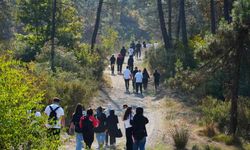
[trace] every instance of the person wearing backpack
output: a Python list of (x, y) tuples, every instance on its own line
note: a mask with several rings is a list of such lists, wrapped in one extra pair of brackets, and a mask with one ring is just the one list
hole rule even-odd
[(53, 103), (45, 108), (45, 113), (48, 117), (48, 124), (47, 122), (46, 126), (48, 129), (48, 137), (52, 137), (53, 139), (58, 140), (60, 139), (60, 132), (62, 127), (65, 127), (65, 122), (64, 111), (62, 107), (59, 104), (61, 100), (59, 98), (55, 97), (54, 99), (53, 97)]
[(136, 109), (136, 113), (134, 117), (133, 118), (130, 123), (132, 124), (132, 128), (133, 144), (133, 150), (145, 150), (146, 139), (147, 135), (146, 124), (148, 124), (149, 120), (143, 114), (143, 108), (141, 107), (137, 107)]
[(82, 142), (83, 140), (82, 130), (81, 132), (79, 121), (80, 123), (80, 119), (83, 115), (83, 112), (84, 108), (81, 104), (77, 104), (74, 114), (73, 114), (70, 126), (70, 132), (73, 128), (75, 130), (76, 136), (76, 150), (82, 150), (83, 144)]
[(94, 127), (95, 134), (96, 132), (96, 137), (98, 144), (98, 149), (103, 149), (104, 144), (106, 136), (107, 122), (106, 123), (107, 119), (106, 116), (103, 112), (103, 108), (102, 107), (98, 107), (97, 109), (97, 113), (95, 117), (97, 118), (99, 122), (99, 126), (95, 128)]
[(94, 127), (97, 127), (99, 125), (99, 121), (93, 116), (93, 111), (94, 110), (90, 109), (88, 111), (87, 109), (87, 114), (86, 116), (82, 116), (80, 119), (80, 125), (79, 125), (83, 135), (83, 139), (86, 145), (87, 150), (88, 149), (91, 149), (92, 144), (94, 140)]

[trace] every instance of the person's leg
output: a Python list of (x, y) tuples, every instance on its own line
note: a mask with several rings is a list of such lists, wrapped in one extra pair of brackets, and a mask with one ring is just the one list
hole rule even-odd
[(114, 136), (110, 136), (110, 146), (114, 144), (115, 142), (115, 137)]
[(126, 91), (128, 89), (127, 84), (127, 79), (124, 79)]
[(140, 140), (138, 144), (139, 144), (139, 149), (141, 150), (145, 150), (146, 138), (145, 136), (142, 140)]
[(100, 150), (101, 144), (101, 133), (96, 133), (96, 138), (98, 143), (98, 147)]
[(123, 61), (120, 66), (120, 73), (122, 73), (122, 71)]
[(118, 63), (117, 65), (117, 72), (118, 74), (120, 69), (118, 68), (120, 67)]
[(82, 143), (83, 137), (82, 133), (77, 133), (76, 131), (76, 150), (82, 150), (83, 144)]
[(139, 148), (139, 146), (138, 141), (134, 141), (133, 146), (133, 150), (138, 150)]
[(136, 94), (138, 94), (139, 83), (136, 83)]
[(139, 51), (139, 58), (141, 58), (141, 48)]
[(105, 145), (108, 146), (108, 141), (109, 137), (108, 132), (106, 132), (105, 139)]
[(132, 132), (132, 128), (127, 128), (126, 131), (126, 150), (133, 150), (133, 145)]
[(104, 131), (103, 133), (102, 131), (100, 140), (101, 142), (101, 148), (103, 148), (105, 141), (106, 135)]
[(142, 95), (142, 83), (139, 83), (140, 91)]

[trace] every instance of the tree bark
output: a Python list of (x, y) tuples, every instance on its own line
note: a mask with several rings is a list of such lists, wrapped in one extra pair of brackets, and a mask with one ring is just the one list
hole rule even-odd
[(56, 0), (53, 0), (53, 4), (51, 5), (53, 5), (52, 10), (52, 23), (51, 38), (51, 70), (54, 72), (56, 72), (55, 64), (54, 60), (55, 56), (55, 40), (54, 42), (56, 31), (55, 32), (56, 24), (56, 2), (57, 4)]
[(224, 11), (223, 9), (224, 13), (224, 19), (229, 23), (233, 22), (232, 21), (232, 17), (230, 16), (232, 8), (232, 5), (234, 0), (224, 0)]
[[(177, 29), (176, 29), (176, 40), (179, 41), (179, 35), (180, 35), (180, 26), (182, 26), (180, 25), (181, 24), (181, 9), (180, 9), (180, 4), (179, 4), (179, 14), (177, 15)], [(180, 3), (180, 2), (179, 2)]]
[(165, 22), (163, 10), (162, 6), (162, 2), (161, 0), (157, 0), (157, 5), (159, 18), (160, 24), (161, 29), (164, 42), (164, 45), (166, 50), (170, 48), (170, 43), (169, 38), (166, 27)]
[(212, 34), (215, 34), (216, 32), (216, 26), (215, 11), (215, 7), (214, 0), (210, 0), (210, 7), (211, 21), (211, 30)]
[(180, 18), (181, 24), (182, 35), (182, 39), (183, 45), (187, 47), (188, 45), (187, 33), (186, 29), (186, 25), (185, 10), (185, 0), (180, 0), (180, 16), (181, 14)]
[(94, 30), (92, 35), (91, 46), (91, 52), (93, 53), (94, 48), (96, 41), (96, 39), (99, 27), (100, 21), (101, 12), (102, 10), (103, 0), (99, 0), (99, 2), (96, 16), (96, 20)]
[(168, 0), (168, 29), (169, 35), (170, 47), (172, 47), (172, 0)]

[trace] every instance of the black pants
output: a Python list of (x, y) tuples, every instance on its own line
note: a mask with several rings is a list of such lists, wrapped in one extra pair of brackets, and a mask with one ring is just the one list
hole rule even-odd
[(129, 90), (129, 79), (125, 79), (125, 84), (126, 90)]
[(140, 87), (140, 92), (142, 95), (142, 83), (136, 83), (136, 92), (137, 94)]
[(107, 131), (106, 133), (105, 144), (108, 145), (109, 135)]
[(111, 73), (114, 74), (114, 64), (111, 64)]
[(122, 64), (117, 64), (117, 70), (120, 74), (122, 71)]
[(132, 127), (130, 128), (126, 128), (126, 150), (133, 150), (133, 145), (132, 132)]
[(133, 91), (136, 90), (136, 83), (134, 78), (132, 82), (134, 83), (132, 83), (133, 85)]
[(83, 133), (83, 138), (86, 145), (86, 148), (91, 149), (92, 144), (94, 140), (94, 133), (85, 135)]
[(132, 73), (133, 71), (133, 65), (129, 65), (129, 69)]
[(143, 79), (143, 86), (144, 90), (146, 90), (148, 85), (148, 79)]
[(137, 59), (141, 57), (141, 50), (139, 50), (141, 49), (137, 50), (136, 56), (137, 54)]
[(155, 90), (157, 90), (159, 86), (159, 82), (157, 81), (155, 81)]
[(110, 145), (112, 145), (116, 143), (116, 137), (111, 135), (110, 136)]

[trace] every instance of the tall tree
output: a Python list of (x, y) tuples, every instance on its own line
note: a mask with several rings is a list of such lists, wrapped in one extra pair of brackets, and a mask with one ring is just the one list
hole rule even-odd
[(210, 15), (211, 19), (211, 31), (214, 35), (216, 31), (216, 26), (215, 11), (215, 7), (214, 0), (210, 0), (210, 13), (211, 17)]
[(172, 47), (172, 0), (168, 0), (168, 29), (169, 35), (170, 47)]
[(162, 5), (162, 0), (157, 0), (157, 6), (159, 18), (161, 29), (164, 42), (164, 44), (166, 51), (169, 47), (170, 49), (170, 42), (166, 27), (165, 22), (163, 10)]
[(180, 0), (180, 21), (181, 25), (180, 23), (181, 27), (182, 39), (183, 45), (187, 47), (188, 45), (187, 32), (186, 27), (186, 23), (185, 8), (185, 0)]
[(92, 35), (91, 46), (91, 51), (93, 52), (94, 47), (96, 42), (96, 39), (99, 27), (100, 21), (101, 12), (102, 10), (103, 0), (99, 0), (99, 2), (96, 16), (96, 20), (94, 30)]
[(52, 22), (51, 37), (51, 70), (54, 72), (56, 72), (54, 59), (55, 57), (55, 36), (56, 32), (55, 34), (56, 30), (55, 32), (56, 26), (56, 2), (57, 4), (56, 0), (53, 0), (53, 4), (51, 5), (53, 5), (52, 10)]

